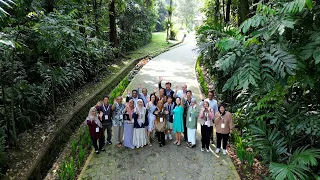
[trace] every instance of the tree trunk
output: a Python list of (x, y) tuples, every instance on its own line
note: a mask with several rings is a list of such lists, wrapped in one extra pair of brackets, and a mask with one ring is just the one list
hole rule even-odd
[(248, 20), (249, 10), (249, 4), (248, 0), (239, 0), (238, 7), (238, 11), (239, 15), (238, 20), (238, 25), (240, 26), (242, 22), (244, 22), (247, 18)]
[[(11, 110), (10, 115), (10, 116), (12, 127), (13, 136), (14, 140), (14, 144), (16, 144), (17, 140), (17, 133), (15, 123), (15, 119), (14, 115), (15, 111), (14, 104), (14, 83), (12, 83), (11, 92), (10, 112)], [(14, 82), (14, 49), (12, 52), (11, 62), (10, 73), (12, 80), (11, 78), (11, 82)]]
[(220, 14), (219, 9), (220, 11), (220, 4), (219, 0), (216, 0), (215, 3), (215, 23), (218, 23)]
[(95, 24), (94, 24), (96, 32), (95, 34), (98, 35), (99, 33), (98, 17), (98, 11), (97, 13), (98, 9), (97, 0), (93, 0), (93, 5), (94, 19)]
[(110, 20), (109, 24), (110, 28), (109, 36), (110, 42), (111, 42), (113, 47), (118, 47), (117, 35), (116, 26), (116, 15), (115, 4), (115, 0), (111, 0), (109, 6), (109, 22)]
[(226, 16), (225, 21), (227, 24), (230, 20), (230, 16), (231, 4), (232, 1), (231, 0), (227, 0), (226, 9)]

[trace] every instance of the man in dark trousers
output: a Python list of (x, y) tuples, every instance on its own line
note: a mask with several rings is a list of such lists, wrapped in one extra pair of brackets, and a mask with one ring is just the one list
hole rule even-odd
[(186, 141), (188, 143), (187, 129), (186, 122), (188, 109), (191, 104), (192, 95), (192, 91), (191, 90), (187, 90), (186, 92), (186, 96), (183, 98), (182, 98), (184, 105), (184, 113), (183, 117), (184, 133), (184, 141)]
[[(109, 97), (107, 96), (105, 96), (103, 100), (103, 103), (99, 109), (100, 109), (100, 113), (102, 116), (102, 123), (104, 131), (108, 132), (107, 133), (107, 143), (111, 145), (112, 143), (111, 139), (112, 137), (112, 106), (113, 105), (109, 104)], [(104, 136), (105, 138), (105, 135)]]

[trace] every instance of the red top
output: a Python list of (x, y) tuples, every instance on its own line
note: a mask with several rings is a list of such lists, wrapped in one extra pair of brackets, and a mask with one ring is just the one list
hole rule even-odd
[[(90, 119), (87, 119), (87, 124), (89, 128), (89, 132), (92, 139), (93, 138), (95, 140), (99, 139), (100, 138), (103, 136), (103, 128), (101, 128), (96, 124), (94, 120), (93, 119), (92, 123)], [(99, 128), (99, 132), (96, 132), (96, 128)]]

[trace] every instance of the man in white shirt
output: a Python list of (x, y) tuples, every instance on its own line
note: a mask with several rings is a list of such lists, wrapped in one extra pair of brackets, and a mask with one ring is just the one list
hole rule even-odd
[[(203, 105), (203, 101), (206, 100), (209, 102), (210, 109), (211, 108), (214, 112), (214, 116), (217, 111), (218, 113), (218, 107), (217, 100), (214, 99), (214, 91), (210, 90), (208, 93), (208, 98), (206, 99), (204, 99), (204, 94), (203, 96), (201, 104), (201, 106)], [(210, 131), (210, 141), (213, 142), (213, 125)]]
[(181, 90), (178, 90), (178, 86), (176, 86), (175, 92), (173, 96), (176, 98), (176, 97), (183, 98), (186, 96), (187, 92), (187, 85), (186, 84), (182, 84), (181, 86)]

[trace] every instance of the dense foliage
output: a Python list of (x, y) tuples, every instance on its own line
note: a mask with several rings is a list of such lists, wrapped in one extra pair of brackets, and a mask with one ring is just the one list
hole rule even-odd
[(109, 19), (109, 6), (111, 1), (103, 0), (51, 0), (1, 0), (0, 5), (0, 122), (0, 169), (6, 168), (6, 157), (4, 150), (16, 145), (16, 139), (19, 133), (29, 129), (36, 123), (54, 119), (57, 104), (64, 101), (68, 98), (73, 98), (74, 90), (87, 82), (93, 80), (97, 75), (105, 72), (108, 64), (115, 62), (115, 57), (128, 51), (136, 49), (150, 42), (155, 24), (155, 13), (153, 0), (144, 1), (136, 0), (115, 0), (115, 13), (118, 45), (114, 46), (109, 37), (110, 24)]
[[(236, 148), (238, 156), (246, 160), (243, 150), (252, 149), (257, 158), (262, 160), (269, 168), (271, 178), (278, 179), (314, 179), (320, 177), (319, 164), (320, 153), (319, 149), (320, 127), (320, 20), (320, 2), (309, 0), (293, 0), (289, 1), (246, 1), (252, 5), (250, 15), (241, 25), (237, 27), (239, 17), (235, 13), (232, 22), (224, 22), (224, 14), (219, 10), (218, 19), (211, 15), (206, 24), (198, 29), (198, 42), (201, 55), (201, 61), (210, 71), (211, 75), (216, 77), (216, 91), (222, 94), (222, 99), (230, 105), (230, 110), (235, 114), (235, 122), (240, 131), (240, 136), (236, 142)], [(206, 1), (205, 13), (210, 14), (208, 9), (219, 1)], [(247, 162), (251, 161), (250, 156), (248, 156)], [(235, 9), (241, 11), (237, 6)]]

